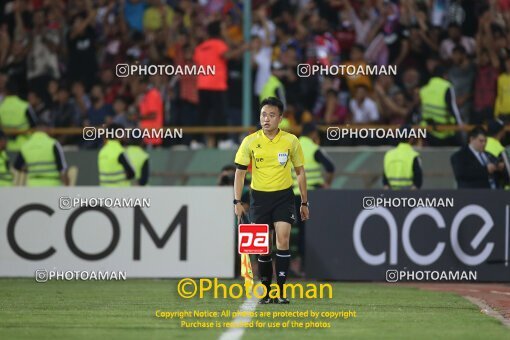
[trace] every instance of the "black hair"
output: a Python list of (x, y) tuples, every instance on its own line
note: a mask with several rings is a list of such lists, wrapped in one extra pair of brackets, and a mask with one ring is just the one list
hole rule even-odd
[(442, 65), (437, 65), (434, 69), (432, 74), (433, 74), (434, 77), (443, 77), (447, 73), (447, 69)]
[(260, 105), (260, 109), (266, 105), (273, 106), (277, 107), (279, 111), (279, 114), (282, 115), (284, 110), (284, 106), (282, 101), (279, 99), (275, 97), (268, 97), (263, 100)]
[(213, 38), (214, 37), (220, 37), (221, 35), (221, 25), (220, 21), (214, 21), (207, 25), (207, 32), (209, 36), (209, 37)]
[(478, 137), (480, 135), (487, 136), (487, 132), (486, 131), (483, 127), (479, 126), (476, 126), (470, 131), (468, 135), (469, 139)]
[(17, 94), (19, 89), (18, 82), (13, 79), (8, 79), (7, 83), (5, 88), (8, 93), (12, 95)]
[(308, 122), (310, 123), (306, 123), (303, 125), (301, 135), (303, 136), (307, 136), (311, 134), (313, 132), (317, 131), (317, 127), (316, 126), (313, 122)]
[(459, 52), (465, 55), (466, 54), (467, 54), (466, 50), (463, 46), (459, 44), (460, 45), (456, 45), (453, 49), (452, 52)]

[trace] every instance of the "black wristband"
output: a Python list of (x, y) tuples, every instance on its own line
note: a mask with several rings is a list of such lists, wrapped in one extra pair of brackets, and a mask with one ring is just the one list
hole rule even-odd
[(239, 200), (234, 199), (233, 202), (234, 206), (235, 205), (239, 203), (243, 203), (241, 202), (243, 201)]
[(305, 206), (309, 207), (309, 202), (303, 202), (302, 201), (301, 206)]

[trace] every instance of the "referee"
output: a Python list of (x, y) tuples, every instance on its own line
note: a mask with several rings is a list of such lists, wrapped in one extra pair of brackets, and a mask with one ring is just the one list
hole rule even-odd
[[(239, 220), (245, 212), (241, 200), (242, 189), (248, 165), (252, 162), (252, 175), (250, 199), (250, 218), (253, 223), (262, 224), (268, 224), (276, 233), (276, 244), (277, 248), (275, 261), (276, 279), (282, 296), (289, 267), (290, 259), (289, 242), (291, 227), (295, 220), (295, 206), (291, 170), (293, 165), (296, 173), (301, 199), (300, 213), (302, 220), (307, 220), (309, 216), (303, 151), (297, 137), (278, 128), (283, 116), (283, 104), (278, 98), (268, 97), (261, 102), (260, 122), (262, 129), (246, 137), (239, 148), (235, 158), (236, 168), (234, 183), (234, 201), (235, 213)], [(272, 303), (289, 304), (289, 300), (281, 296), (272, 300), (269, 296), (273, 273), (273, 267), (271, 254), (258, 256), (260, 279), (267, 289), (267, 295), (258, 302), (264, 304)], [(272, 245), (272, 236), (270, 240)]]

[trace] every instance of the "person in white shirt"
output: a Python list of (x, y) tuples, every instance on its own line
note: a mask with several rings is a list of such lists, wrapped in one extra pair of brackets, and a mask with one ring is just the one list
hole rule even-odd
[(366, 86), (362, 85), (358, 85), (355, 90), (354, 96), (350, 101), (349, 105), (351, 117), (351, 122), (355, 124), (365, 124), (378, 122), (380, 119), (380, 114), (377, 107), (375, 101), (368, 97), (368, 90)]

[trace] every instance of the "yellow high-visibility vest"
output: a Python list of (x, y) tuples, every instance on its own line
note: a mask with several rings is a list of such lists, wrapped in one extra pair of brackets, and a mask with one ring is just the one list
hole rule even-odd
[[(12, 129), (20, 131), (28, 130), (30, 128), (30, 124), (26, 116), (26, 112), (29, 106), (28, 102), (21, 99), (17, 96), (10, 95), (5, 97), (0, 103), (0, 127), (3, 129)], [(7, 145), (7, 151), (20, 151), (22, 146), (28, 139), (27, 135), (18, 134), (14, 139), (9, 138)]]
[[(324, 184), (324, 179), (322, 173), (322, 168), (321, 164), (315, 160), (314, 156), (319, 147), (311, 138), (302, 135), (299, 139), (303, 150), (304, 158), (304, 167), (307, 183), (307, 190), (312, 190), (319, 186)], [(295, 195), (299, 195), (299, 189), (296, 175), (294, 170), (292, 173), (293, 177), (293, 190)]]
[(133, 146), (128, 146), (126, 149), (126, 153), (129, 160), (135, 171), (135, 179), (138, 180), (141, 178), (142, 169), (145, 162), (149, 157), (149, 155), (142, 147), (135, 145), (131, 145)]
[[(433, 77), (426, 86), (420, 89), (420, 94), (422, 113), (422, 119), (421, 126), (428, 126), (427, 121), (432, 121), (439, 125), (451, 125), (455, 124), (455, 119), (449, 111), (445, 98), (447, 91), (453, 85), (445, 79), (438, 77)], [(430, 134), (437, 138), (444, 139), (455, 135), (455, 132), (451, 132), (447, 131), (443, 132), (435, 131), (429, 131)]]
[(4, 151), (0, 151), (0, 187), (5, 187), (12, 186), (13, 184), (13, 176), (10, 170), (8, 165), (9, 161), (7, 153)]
[(124, 187), (132, 185), (128, 179), (127, 179), (124, 167), (118, 160), (120, 155), (124, 152), (124, 149), (120, 142), (116, 140), (108, 140), (101, 149), (98, 155), (98, 160), (99, 178), (100, 186), (117, 187)]
[(413, 169), (413, 164), (415, 157), (419, 156), (419, 153), (414, 150), (410, 144), (406, 143), (400, 143), (397, 147), (386, 152), (384, 159), (384, 172), (388, 180), (391, 189), (409, 189), (413, 184), (413, 178), (414, 174)]
[(54, 146), (57, 141), (42, 131), (36, 131), (21, 148), (21, 153), (26, 164), (27, 168), (27, 186), (58, 186), (62, 185), (60, 173), (57, 167), (56, 158), (54, 152)]
[(487, 143), (485, 149), (486, 152), (490, 154), (496, 158), (498, 158), (500, 155), (505, 149), (499, 140), (498, 140), (493, 137), (488, 137), (487, 139)]

